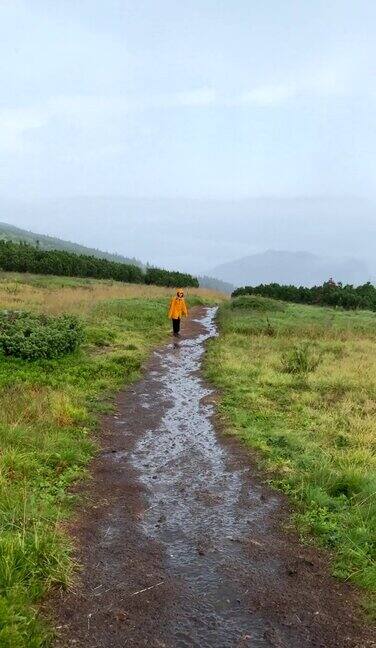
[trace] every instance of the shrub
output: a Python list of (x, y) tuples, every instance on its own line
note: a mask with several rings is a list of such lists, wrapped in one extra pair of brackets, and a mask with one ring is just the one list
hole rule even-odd
[(83, 336), (81, 324), (75, 316), (65, 315), (54, 317), (23, 312), (11, 311), (2, 311), (0, 315), (0, 348), (6, 356), (13, 356), (29, 360), (34, 360), (42, 358), (55, 358), (72, 352), (78, 348)]
[(272, 299), (270, 299), (255, 295), (241, 295), (237, 297), (234, 297), (231, 302), (231, 307), (234, 309), (250, 310), (254, 310), (259, 312), (276, 311), (284, 311), (284, 305), (279, 301)]
[(148, 267), (145, 274), (145, 283), (148, 284), (160, 285), (170, 287), (199, 287), (199, 283), (196, 277), (189, 274), (175, 271), (171, 271), (159, 268)]
[(376, 311), (376, 287), (369, 282), (360, 286), (344, 285), (340, 282), (336, 283), (331, 279), (320, 286), (309, 287), (290, 285), (281, 285), (277, 283), (265, 284), (261, 284), (257, 286), (247, 286), (237, 289), (232, 293), (232, 297), (236, 297), (250, 295), (257, 295), (278, 300), (297, 303), (317, 305), (324, 305), (332, 307), (339, 307), (347, 310), (356, 309), (363, 309)]
[(315, 370), (321, 361), (321, 358), (310, 345), (308, 341), (303, 343), (296, 345), (287, 353), (282, 356), (282, 371), (294, 374), (307, 373)]
[(31, 245), (0, 240), (0, 268), (6, 271), (28, 272), (47, 275), (90, 277), (100, 279), (113, 279), (120, 281), (134, 283), (144, 283), (144, 275), (141, 268), (132, 264), (126, 264), (92, 256), (79, 254), (63, 250), (42, 250)]
[(133, 264), (126, 264), (94, 256), (78, 254), (64, 250), (42, 250), (29, 244), (0, 240), (0, 269), (6, 271), (27, 272), (46, 275), (89, 277), (99, 279), (111, 279), (124, 282), (153, 284), (171, 287), (200, 287), (197, 278), (189, 274), (155, 268), (147, 268), (146, 272), (138, 266)]

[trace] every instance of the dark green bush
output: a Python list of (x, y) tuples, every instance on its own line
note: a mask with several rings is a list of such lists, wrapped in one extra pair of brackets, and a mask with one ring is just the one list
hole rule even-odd
[(126, 264), (92, 256), (77, 254), (63, 250), (43, 250), (24, 243), (15, 243), (11, 241), (0, 240), (0, 268), (6, 271), (28, 272), (37, 274), (67, 276), (88, 277), (100, 279), (113, 279), (119, 281), (135, 283), (144, 283), (144, 277), (142, 269), (136, 265)]
[(71, 315), (64, 315), (57, 317), (33, 314), (28, 312), (4, 311), (0, 314), (0, 349), (5, 355), (17, 357), (29, 360), (55, 358), (72, 352), (77, 349), (83, 338), (82, 326), (77, 318)]
[(145, 279), (145, 283), (148, 284), (160, 285), (170, 287), (181, 288), (190, 287), (199, 287), (199, 283), (196, 277), (189, 274), (175, 271), (171, 271), (159, 268), (150, 267), (146, 269)]
[(285, 307), (282, 303), (276, 300), (262, 297), (254, 295), (242, 295), (232, 299), (231, 304), (232, 309), (253, 310), (260, 312), (277, 311), (283, 311)]
[(376, 287), (369, 282), (360, 286), (344, 285), (340, 282), (336, 283), (332, 279), (319, 286), (307, 287), (302, 286), (298, 287), (293, 285), (281, 285), (277, 283), (265, 284), (261, 284), (257, 286), (247, 286), (237, 289), (232, 293), (232, 297), (236, 298), (249, 295), (257, 295), (268, 298), (290, 302), (315, 305), (322, 305), (334, 307), (339, 307), (347, 310), (356, 309), (362, 309), (376, 311)]
[(79, 254), (63, 250), (43, 250), (28, 244), (9, 241), (0, 240), (0, 269), (7, 271), (26, 272), (47, 275), (54, 275), (76, 277), (87, 277), (99, 279), (111, 279), (124, 282), (153, 284), (171, 287), (198, 287), (199, 283), (196, 277), (189, 274), (155, 268), (148, 268), (145, 272), (137, 265), (118, 262), (92, 256)]

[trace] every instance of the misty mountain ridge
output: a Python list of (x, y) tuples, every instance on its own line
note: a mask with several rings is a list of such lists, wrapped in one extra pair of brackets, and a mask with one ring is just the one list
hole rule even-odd
[(368, 265), (372, 277), (376, 277), (376, 202), (358, 197), (271, 197), (227, 200), (175, 198), (135, 198), (124, 196), (86, 196), (82, 195), (40, 199), (29, 202), (0, 198), (0, 220), (27, 229), (44, 232), (68, 241), (78, 241), (92, 249), (115, 251), (119, 254), (148, 261), (154, 265), (200, 274), (211, 274), (210, 269), (226, 262), (269, 250), (306, 251), (325, 258), (358, 258)]
[(0, 239), (18, 242), (22, 242), (37, 246), (43, 250), (65, 250), (73, 253), (97, 257), (120, 263), (137, 265), (142, 267), (142, 263), (137, 259), (128, 257), (115, 253), (108, 252), (69, 241), (64, 240), (56, 237), (40, 234), (14, 226), (0, 221)]
[[(102, 258), (120, 263), (133, 264), (145, 268), (145, 264), (137, 259), (123, 256), (119, 254), (102, 251), (96, 248), (91, 248), (55, 237), (40, 234), (19, 228), (9, 224), (0, 222), (0, 240), (7, 240), (15, 242), (22, 242), (38, 247), (43, 250), (64, 250), (78, 254), (93, 256), (97, 258)], [(198, 277), (200, 286), (229, 294), (233, 291), (234, 286), (217, 278), (204, 275)]]
[(262, 253), (258, 253), (216, 266), (208, 271), (211, 275), (236, 286), (254, 285), (273, 283), (310, 286), (319, 285), (331, 278), (338, 282), (359, 285), (371, 280), (370, 271), (365, 262), (354, 258), (333, 258), (317, 255), (310, 252), (300, 251), (293, 252), (289, 251), (268, 250)]

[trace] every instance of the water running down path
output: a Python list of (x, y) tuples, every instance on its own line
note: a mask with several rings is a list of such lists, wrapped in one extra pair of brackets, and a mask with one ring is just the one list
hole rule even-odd
[(233, 440), (223, 440), (215, 430), (213, 392), (203, 381), (200, 371), (205, 341), (216, 334), (214, 321), (215, 309), (202, 309), (186, 326), (183, 338), (156, 351), (142, 380), (119, 396), (117, 414), (104, 419), (103, 437), (106, 448), (93, 466), (94, 478), (91, 502), (73, 531), (78, 539), (83, 572), (80, 587), (63, 600), (59, 613), (60, 646), (78, 645), (87, 648), (138, 646), (177, 648), (224, 648), (237, 646), (291, 648), (364, 648), (372, 645), (371, 636), (355, 616), (352, 589), (329, 578), (324, 560), (311, 549), (303, 548), (294, 535), (281, 531), (281, 521), (286, 520), (286, 506), (282, 497), (263, 485), (245, 449)]
[[(171, 620), (170, 633), (181, 646), (232, 646), (236, 640), (251, 633), (253, 642), (262, 635), (264, 629), (256, 617), (250, 622), (249, 612), (242, 606), (245, 590), (237, 581), (237, 573), (242, 570), (242, 556), (241, 539), (250, 532), (248, 528), (276, 504), (272, 499), (260, 506), (260, 492), (248, 492), (247, 484), (242, 481), (242, 476), (249, 468), (231, 466), (227, 452), (218, 442), (212, 421), (213, 407), (207, 400), (213, 392), (204, 386), (198, 372), (204, 350), (203, 343), (215, 333), (213, 321), (214, 309), (208, 309), (206, 315), (199, 320), (205, 330), (199, 335), (156, 353), (159, 360), (161, 372), (152, 372), (152, 380), (157, 383), (159, 396), (169, 404), (156, 430), (154, 426), (138, 441), (131, 460), (148, 492), (148, 509), (142, 517), (141, 526), (145, 534), (164, 546), (170, 575), (182, 580), (185, 588), (190, 590), (190, 594), (175, 619)], [(143, 406), (152, 409), (154, 397), (145, 393)]]

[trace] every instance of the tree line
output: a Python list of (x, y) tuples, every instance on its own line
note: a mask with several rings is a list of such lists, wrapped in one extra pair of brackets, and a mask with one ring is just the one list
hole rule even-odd
[(37, 274), (95, 278), (100, 279), (111, 279), (124, 282), (154, 284), (164, 286), (198, 287), (198, 279), (189, 274), (149, 267), (145, 271), (135, 264), (126, 264), (88, 255), (77, 254), (63, 250), (42, 250), (23, 242), (18, 243), (11, 241), (0, 240), (0, 269), (5, 271), (26, 272)]
[(243, 295), (257, 295), (290, 302), (305, 304), (339, 307), (346, 309), (363, 309), (376, 311), (376, 287), (369, 282), (355, 287), (350, 284), (344, 285), (331, 279), (319, 286), (308, 287), (288, 285), (281, 285), (277, 283), (263, 284), (254, 287), (248, 286), (236, 289), (232, 294), (233, 297)]
[(199, 287), (198, 279), (189, 274), (152, 267), (147, 267), (145, 274), (145, 284), (151, 284), (172, 287)]

